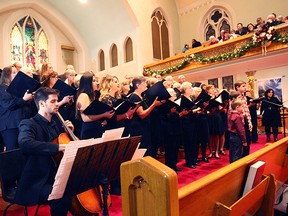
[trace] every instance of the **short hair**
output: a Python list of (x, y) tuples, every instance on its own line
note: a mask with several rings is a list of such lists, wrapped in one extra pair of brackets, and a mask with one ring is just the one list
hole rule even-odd
[(141, 84), (141, 83), (146, 81), (146, 78), (143, 76), (135, 76), (132, 81), (133, 89), (137, 89), (137, 85)]
[(233, 100), (237, 98), (240, 94), (238, 91), (234, 90), (230, 90), (230, 95), (229, 96), (230, 100)]
[(236, 110), (237, 106), (241, 106), (243, 103), (243, 101), (239, 99), (236, 99), (231, 102), (231, 106), (232, 110)]
[(39, 110), (39, 101), (46, 101), (48, 99), (49, 95), (55, 95), (59, 96), (59, 90), (50, 88), (48, 87), (41, 87), (35, 92), (34, 97), (34, 101), (36, 105), (38, 110)]
[(188, 88), (193, 86), (192, 85), (190, 82), (185, 81), (185, 82), (182, 83), (180, 88), (182, 93), (185, 93)]
[(235, 90), (237, 90), (237, 88), (244, 84), (245, 84), (247, 83), (241, 80), (239, 80), (235, 82), (234, 85)]

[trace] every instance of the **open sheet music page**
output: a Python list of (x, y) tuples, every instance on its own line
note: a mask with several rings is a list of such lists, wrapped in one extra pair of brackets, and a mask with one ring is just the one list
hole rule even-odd
[(139, 149), (140, 143), (139, 143), (133, 155), (131, 160), (143, 158), (143, 157), (145, 154), (147, 150), (148, 149)]
[(99, 139), (92, 139), (77, 141), (72, 141), (66, 146), (63, 157), (61, 160), (60, 164), (55, 177), (55, 182), (54, 182), (52, 191), (48, 198), (48, 200), (58, 199), (63, 197), (70, 174), (78, 149), (79, 148), (96, 144), (102, 143), (104, 139), (100, 138), (97, 138)]
[(124, 129), (124, 127), (120, 127), (122, 128), (119, 128), (108, 130), (105, 131), (102, 136), (103, 142), (113, 140), (120, 139), (123, 133)]

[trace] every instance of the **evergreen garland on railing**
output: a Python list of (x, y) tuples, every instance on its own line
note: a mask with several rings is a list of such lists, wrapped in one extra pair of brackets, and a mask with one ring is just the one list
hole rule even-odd
[[(165, 69), (159, 70), (153, 70), (149, 68), (144, 69), (143, 73), (145, 76), (154, 74), (165, 75), (178, 70), (182, 69), (188, 64), (192, 61), (199, 63), (211, 63), (230, 60), (234, 58), (238, 58), (246, 54), (251, 48), (263, 45), (263, 43), (257, 43), (253, 42), (253, 35), (250, 40), (246, 44), (241, 46), (241, 47), (236, 49), (233, 51), (219, 55), (217, 55), (210, 57), (205, 57), (201, 54), (199, 53), (193, 54), (186, 56), (180, 64)], [(288, 43), (288, 33), (283, 34), (279, 34), (277, 31), (277, 34), (270, 41), (275, 42)]]

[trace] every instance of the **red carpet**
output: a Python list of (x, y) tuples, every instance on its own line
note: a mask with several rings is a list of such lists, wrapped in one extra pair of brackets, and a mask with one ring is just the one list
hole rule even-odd
[[(182, 158), (177, 165), (183, 169), (178, 175), (178, 180), (179, 188), (207, 175), (208, 174), (217, 170), (229, 164), (229, 151), (226, 151), (227, 154), (225, 156), (221, 155), (221, 159), (216, 159), (214, 158), (210, 159), (210, 163), (200, 162), (200, 166), (195, 169), (191, 169), (184, 166), (185, 162)], [(116, 196), (112, 195), (112, 205), (109, 209), (109, 216), (122, 216), (122, 200), (121, 196)], [(252, 153), (262, 148), (266, 142), (266, 135), (259, 135), (259, 139), (257, 144), (251, 144), (251, 153)], [(23, 215), (23, 208), (17, 207), (9, 210), (7, 216), (18, 216)], [(48, 206), (41, 206), (37, 216), (46, 216), (50, 215)], [(29, 215), (34, 215), (36, 207), (29, 207)], [(283, 137), (283, 135), (279, 135), (279, 139)], [(0, 215), (2, 215), (4, 211), (0, 211)], [(1, 202), (1, 208), (3, 205)]]

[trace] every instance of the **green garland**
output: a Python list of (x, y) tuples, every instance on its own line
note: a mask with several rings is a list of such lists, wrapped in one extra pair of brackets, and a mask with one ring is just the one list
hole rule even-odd
[[(192, 61), (200, 63), (210, 63), (222, 61), (222, 62), (233, 59), (234, 58), (238, 58), (244, 55), (248, 52), (248, 50), (254, 47), (260, 46), (263, 43), (254, 43), (251, 36), (251, 40), (244, 45), (237, 49), (233, 51), (219, 55), (217, 55), (210, 57), (204, 57), (202, 54), (198, 53), (187, 56), (184, 59), (180, 64), (165, 69), (159, 70), (153, 70), (149, 68), (144, 69), (144, 75), (150, 75), (154, 74), (165, 75), (178, 70), (182, 69), (188, 64)], [(275, 42), (288, 43), (288, 34), (281, 34), (277, 33), (270, 41)]]

